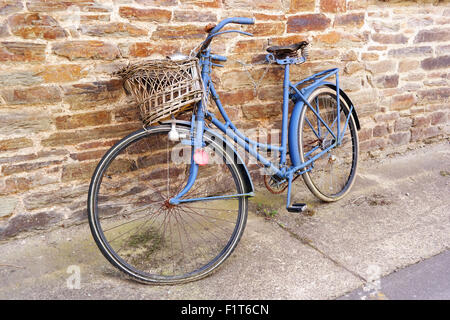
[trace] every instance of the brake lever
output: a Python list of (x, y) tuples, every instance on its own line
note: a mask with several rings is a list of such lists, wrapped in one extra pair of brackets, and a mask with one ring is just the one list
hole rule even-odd
[(201, 45), (199, 50), (197, 52), (196, 56), (201, 52), (207, 47), (208, 47), (210, 43), (212, 40), (212, 38), (218, 35), (235, 32), (238, 33), (249, 36), (255, 36), (251, 33), (238, 30), (226, 30), (228, 31), (224, 31), (211, 34), (203, 41)]
[(214, 37), (222, 34), (235, 32), (238, 33), (249, 36), (255, 36), (251, 33), (250, 33), (238, 30), (225, 30), (227, 31), (217, 32), (219, 33), (210, 34), (205, 41), (206, 41), (213, 38)]

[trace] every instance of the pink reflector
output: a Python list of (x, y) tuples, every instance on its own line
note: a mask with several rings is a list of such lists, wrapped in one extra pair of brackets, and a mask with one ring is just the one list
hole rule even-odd
[(196, 163), (201, 166), (208, 164), (209, 160), (209, 156), (207, 152), (201, 149), (197, 149), (194, 154), (194, 158), (193, 156), (195, 163)]

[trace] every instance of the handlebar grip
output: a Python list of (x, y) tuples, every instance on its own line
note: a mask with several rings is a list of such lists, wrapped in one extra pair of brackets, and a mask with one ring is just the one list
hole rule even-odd
[(236, 19), (237, 20), (232, 22), (234, 23), (243, 24), (247, 24), (251, 25), (255, 23), (255, 19), (253, 18), (239, 17), (234, 19)]
[(209, 23), (206, 27), (205, 25), (204, 31), (208, 33), (212, 31), (210, 30), (213, 30), (217, 25), (213, 23)]
[(224, 56), (213, 54), (211, 54), (211, 57), (213, 60), (220, 61), (224, 62), (227, 61), (227, 58)]
[(225, 25), (229, 23), (244, 24), (253, 24), (255, 23), (255, 19), (251, 18), (241, 17), (235, 17), (233, 18), (227, 18), (223, 20), (212, 29), (210, 30), (210, 34), (212, 34), (216, 33), (222, 29)]

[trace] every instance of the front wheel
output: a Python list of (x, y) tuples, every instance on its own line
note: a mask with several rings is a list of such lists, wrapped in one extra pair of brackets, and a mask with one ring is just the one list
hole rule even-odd
[[(169, 124), (138, 131), (122, 139), (106, 153), (93, 174), (88, 197), (88, 217), (93, 237), (104, 256), (117, 268), (139, 281), (147, 283), (166, 284), (181, 283), (199, 279), (211, 273), (232, 253), (244, 231), (247, 215), (247, 198), (242, 196), (231, 198), (223, 198), (219, 196), (245, 193), (245, 182), (231, 153), (227, 151), (221, 140), (212, 134), (205, 131), (204, 140), (205, 144), (204, 151), (209, 154), (209, 163), (200, 167), (195, 183), (191, 189), (183, 198), (209, 200), (171, 204), (169, 200), (180, 192), (187, 182), (190, 172), (193, 147), (168, 140)], [(189, 136), (190, 131), (188, 127), (178, 126), (179, 135)]]
[[(359, 146), (356, 123), (351, 113), (349, 117), (350, 109), (345, 100), (340, 95), (340, 114), (339, 118), (340, 130), (342, 137), (341, 144), (331, 148), (308, 166), (309, 171), (303, 174), (303, 178), (307, 186), (314, 195), (323, 201), (330, 202), (336, 201), (344, 197), (350, 190), (354, 182), (357, 168)], [(305, 163), (336, 143), (338, 120), (337, 95), (335, 90), (324, 85), (315, 90), (307, 100), (316, 112), (308, 106), (304, 106), (300, 116), (298, 130), (300, 158)], [(323, 122), (319, 121), (318, 113)]]

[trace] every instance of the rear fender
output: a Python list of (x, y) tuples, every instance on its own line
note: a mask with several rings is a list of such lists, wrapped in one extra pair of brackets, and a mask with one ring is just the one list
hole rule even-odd
[[(350, 108), (351, 110), (353, 105), (352, 115), (355, 121), (356, 126), (358, 131), (361, 129), (360, 124), (356, 109), (355, 105), (353, 103), (346, 93), (341, 89), (339, 91), (340, 97), (341, 95), (346, 102), (349, 108)], [(331, 83), (326, 82), (323, 84), (331, 88), (336, 91), (336, 85)]]
[[(289, 152), (292, 164), (295, 166), (300, 166), (301, 164), (300, 153), (299, 155), (298, 139), (299, 119), (305, 103), (299, 99), (295, 104), (291, 116), (289, 126)], [(346, 93), (341, 89), (339, 91), (340, 95), (346, 102), (349, 108), (352, 109), (352, 105), (353, 107), (352, 114), (356, 124), (357, 130), (360, 130), (360, 124), (356, 110), (355, 106)], [(301, 92), (307, 100), (309, 97), (317, 88), (315, 88), (305, 92)], [(336, 91), (336, 85), (328, 82), (325, 82), (322, 84)]]

